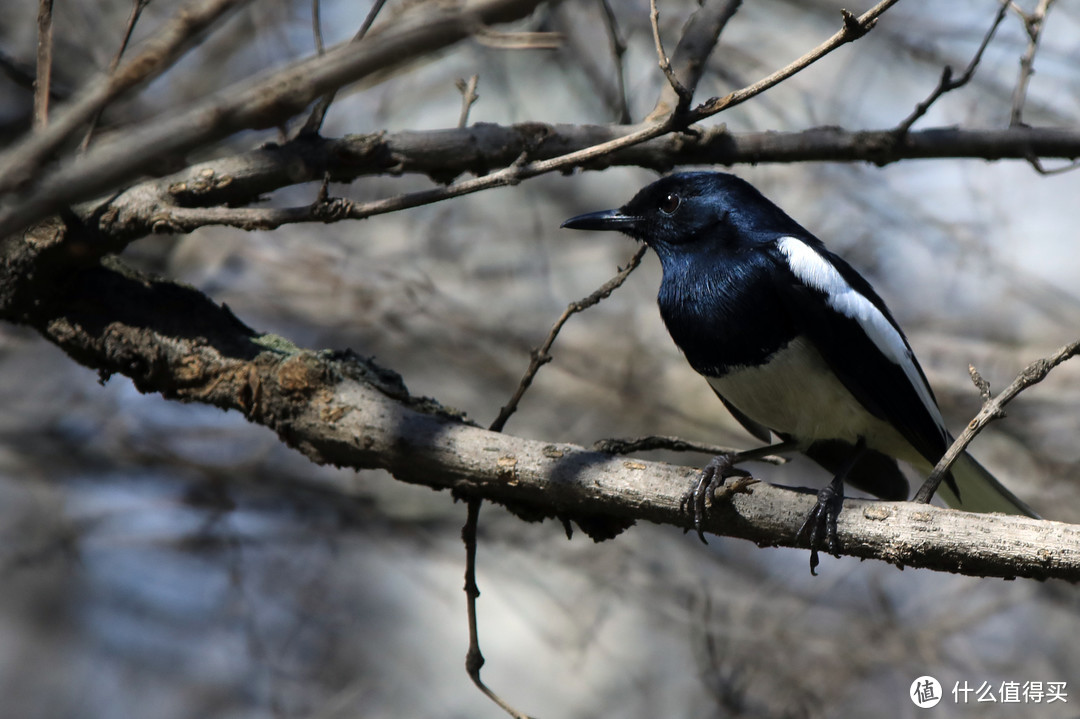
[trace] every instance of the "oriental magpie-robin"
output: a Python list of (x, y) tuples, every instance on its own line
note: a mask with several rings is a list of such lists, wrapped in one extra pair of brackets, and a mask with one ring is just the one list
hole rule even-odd
[[(833, 482), (819, 493), (818, 504), (807, 520), (812, 548), (827, 533), (830, 551), (836, 552), (836, 521), (845, 482), (885, 500), (907, 500), (909, 488), (895, 461), (900, 459), (927, 474), (951, 442), (933, 393), (900, 327), (876, 292), (861, 275), (748, 183), (727, 173), (694, 172), (670, 175), (643, 188), (630, 202), (618, 209), (579, 215), (561, 226), (581, 230), (617, 230), (649, 245), (661, 259), (663, 275), (657, 299), (666, 328), (693, 368), (704, 377), (732, 415), (755, 437), (767, 443), (775, 433), (781, 443), (713, 460), (684, 500), (703, 542), (701, 522), (707, 502), (739, 461), (781, 451), (800, 451), (834, 474)], [(948, 505), (971, 511), (1037, 515), (966, 453), (957, 460), (939, 492)]]

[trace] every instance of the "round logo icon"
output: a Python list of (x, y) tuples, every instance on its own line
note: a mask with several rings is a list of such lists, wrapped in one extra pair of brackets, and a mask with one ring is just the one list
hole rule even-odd
[(929, 708), (937, 705), (942, 700), (942, 687), (939, 681), (933, 677), (925, 675), (914, 680), (910, 686), (909, 695), (915, 705), (921, 708)]

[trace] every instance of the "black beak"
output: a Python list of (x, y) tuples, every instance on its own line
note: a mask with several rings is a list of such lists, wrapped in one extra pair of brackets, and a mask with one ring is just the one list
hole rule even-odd
[(584, 214), (571, 218), (562, 223), (561, 228), (581, 230), (606, 231), (619, 231), (628, 232), (643, 218), (625, 214), (620, 209), (613, 209)]

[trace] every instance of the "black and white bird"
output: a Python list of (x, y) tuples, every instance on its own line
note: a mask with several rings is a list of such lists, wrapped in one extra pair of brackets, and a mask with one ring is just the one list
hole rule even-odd
[[(584, 230), (617, 230), (649, 245), (661, 259), (663, 276), (658, 295), (660, 313), (674, 341), (740, 424), (763, 443), (779, 436), (781, 444), (741, 454), (738, 459), (781, 451), (800, 451), (834, 474), (834, 481), (820, 493), (818, 505), (808, 519), (813, 547), (820, 529), (828, 533), (830, 549), (835, 552), (835, 525), (845, 482), (882, 499), (907, 500), (910, 486), (895, 462), (899, 459), (928, 474), (952, 442), (930, 386), (900, 327), (871, 285), (854, 269), (747, 182), (727, 173), (697, 172), (670, 175), (647, 186), (622, 208), (580, 215), (564, 222), (562, 227)], [(938, 492), (948, 505), (970, 511), (1037, 515), (966, 453), (957, 460)], [(729, 471), (732, 458), (711, 462), (693, 492), (691, 507), (700, 536), (705, 503)]]

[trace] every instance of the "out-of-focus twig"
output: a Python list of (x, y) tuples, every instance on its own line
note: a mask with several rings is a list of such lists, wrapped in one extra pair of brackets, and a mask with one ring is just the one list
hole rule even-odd
[(842, 28), (827, 40), (779, 70), (752, 84), (721, 97), (713, 98), (701, 104), (689, 112), (689, 122), (696, 122), (739, 104), (773, 87), (800, 72), (843, 45), (861, 38), (875, 26), (879, 17), (899, 0), (882, 0), (860, 16), (856, 16), (846, 10), (842, 10), (843, 22)]
[(1048, 357), (1037, 360), (1021, 371), (1012, 383), (996, 397), (989, 398), (989, 387), (976, 372), (972, 371), (972, 378), (984, 399), (984, 404), (980, 411), (969, 423), (949, 448), (916, 494), (913, 501), (928, 503), (933, 496), (951, 466), (986, 425), (995, 420), (1005, 416), (1004, 406), (1027, 388), (1042, 381), (1052, 369), (1080, 352), (1080, 340), (1061, 348)]
[(44, 129), (48, 123), (48, 114), (52, 67), (53, 31), (53, 0), (39, 0), (38, 18), (37, 59), (33, 114), (33, 127), (37, 130)]
[(943, 95), (964, 86), (972, 79), (985, 51), (1003, 20), (1009, 9), (1010, 0), (1001, 0), (999, 9), (990, 27), (984, 36), (978, 48), (964, 71), (959, 77), (953, 78), (951, 66), (945, 66), (938, 84), (928, 97), (917, 105), (910, 115), (899, 123), (895, 130), (898, 137), (906, 135), (914, 123), (925, 114), (936, 101)]
[(470, 111), (473, 105), (479, 98), (476, 92), (479, 78), (479, 74), (473, 74), (468, 81), (459, 78), (456, 82), (456, 87), (462, 95), (462, 102), (457, 125), (458, 128), (463, 128), (467, 126)]
[[(692, 97), (703, 74), (709, 57), (714, 50), (723, 29), (741, 5), (741, 0), (705, 0), (689, 19), (670, 61), (672, 70)], [(670, 83), (663, 88), (650, 117), (659, 117), (677, 108), (681, 98)]]
[(1018, 79), (1013, 93), (1010, 120), (1010, 126), (1016, 126), (1022, 124), (1022, 114), (1031, 77), (1034, 73), (1034, 60), (1045, 23), (1046, 16), (1054, 0), (1039, 0), (1038, 4), (1031, 14), (1026, 14), (1017, 9), (1014, 3), (1010, 4), (1021, 16), (1028, 39), (1028, 45), (1020, 61), (1020, 67)]
[[(116, 71), (129, 43), (136, 23), (144, 10), (151, 0), (133, 0), (132, 7), (121, 42), (120, 46), (110, 64), (107, 72), (110, 76)], [(90, 120), (86, 133), (80, 147), (82, 151), (86, 150), (90, 143), (104, 109), (104, 105), (97, 109)]]
[(639, 264), (648, 247), (643, 244), (631, 258), (626, 267), (619, 270), (617, 274), (592, 293), (583, 299), (570, 303), (553, 325), (541, 346), (532, 351), (530, 363), (517, 388), (507, 404), (502, 407), (498, 416), (488, 428), (493, 431), (502, 431), (507, 421), (517, 409), (521, 399), (530, 386), (540, 368), (552, 360), (550, 353), (551, 348), (560, 331), (570, 317), (595, 305), (609, 296), (616, 289), (622, 285), (630, 274)]
[(679, 79), (673, 69), (669, 58), (663, 46), (659, 26), (659, 15), (656, 0), (650, 0), (650, 20), (659, 66), (667, 79), (670, 87), (677, 97), (677, 103), (672, 113), (682, 115), (689, 107), (693, 94)]
[[(43, 173), (37, 161), (43, 148), (37, 133), (0, 159), (0, 192), (32, 177), (34, 185), (25, 189), (18, 203), (0, 204), (0, 238), (73, 203), (116, 187), (145, 171), (156, 159), (182, 153), (244, 129), (272, 127), (288, 119), (331, 89), (407, 62), (412, 58), (438, 50), (470, 36), (477, 29), (477, 20), (487, 24), (508, 21), (529, 14), (540, 0), (480, 0), (469, 4), (467, 12), (455, 6), (436, 5), (407, 22), (396, 24), (359, 45), (347, 44), (329, 49), (325, 55), (301, 60), (276, 73), (248, 80), (210, 95), (184, 110), (164, 114), (110, 142), (98, 142), (76, 162), (63, 162)], [(200, 0), (200, 6), (222, 6), (247, 0)], [(125, 75), (124, 69), (137, 62), (137, 57), (124, 62), (114, 79)], [(2, 160), (17, 156), (19, 161), (14, 167), (5, 165)], [(47, 131), (52, 131), (60, 122), (56, 118)], [(18, 169), (38, 172), (23, 175)]]
[(317, 54), (321, 55), (325, 53), (325, 48), (322, 31), (321, 22), (321, 4), (320, 0), (312, 0), (312, 29), (313, 37)]
[(617, 19), (609, 0), (599, 0), (605, 19), (605, 27), (609, 42), (616, 78), (616, 100), (618, 104), (617, 111), (619, 125), (631, 123), (631, 118), (626, 91), (624, 59), (627, 47), (618, 26)]
[[(296, 135), (316, 134), (320, 131), (327, 112), (336, 97), (337, 88), (319, 98), (305, 122)], [(359, 29), (350, 42), (357, 43), (363, 39), (386, 3), (386, 0), (375, 0)], [(324, 54), (321, 50), (321, 27), (316, 36), (317, 45), (320, 49), (319, 55)]]
[(58, 115), (53, 117), (48, 127), (32, 135), (0, 156), (0, 195), (17, 188), (39, 172), (43, 161), (98, 111), (124, 92), (159, 75), (175, 63), (202, 32), (213, 25), (222, 15), (244, 4), (250, 0), (192, 0), (181, 7), (170, 21), (142, 46), (142, 50), (112, 73), (105, 73), (86, 85)]

